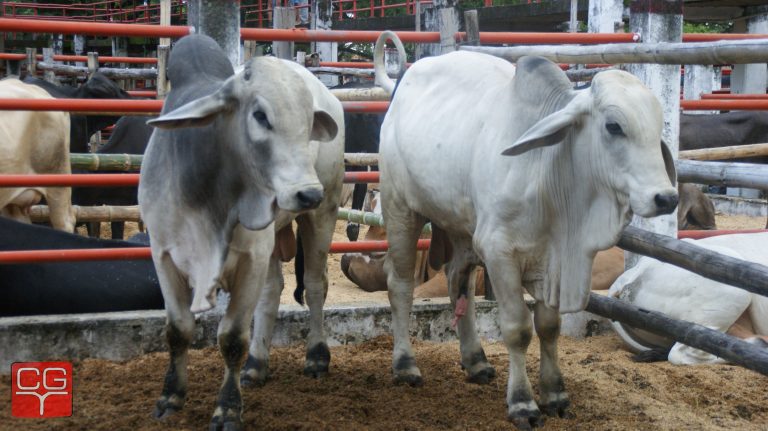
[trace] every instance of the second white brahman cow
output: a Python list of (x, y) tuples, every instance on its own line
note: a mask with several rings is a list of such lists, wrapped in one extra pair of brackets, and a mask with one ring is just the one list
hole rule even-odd
[[(461, 362), (471, 381), (485, 382), (495, 374), (484, 354), (475, 328), (473, 294), (466, 286), (472, 267), (484, 262), (497, 297), (502, 338), (509, 351), (509, 378), (507, 388), (507, 416), (520, 430), (539, 425), (542, 411), (551, 415), (564, 415), (569, 404), (556, 354), (561, 312), (582, 311), (589, 298), (591, 266), (596, 252), (614, 246), (633, 213), (645, 218), (673, 212), (678, 200), (671, 157), (661, 140), (662, 112), (658, 100), (637, 78), (623, 71), (598, 73), (589, 89), (576, 90), (555, 63), (539, 57), (522, 58), (516, 65), (492, 56), (462, 51), (420, 60), (407, 71), (400, 82), (382, 127), (380, 148), (381, 192), (384, 215), (390, 247), (386, 264), (394, 341), (393, 369), (395, 381), (417, 385), (423, 382), (409, 339), (409, 315), (413, 300), (415, 245), (425, 221), (432, 221), (433, 238), (451, 242), (446, 256), (449, 291), (459, 319)], [(522, 296), (526, 290), (537, 300), (533, 322), (541, 342), (540, 402), (537, 407), (526, 372), (525, 353), (532, 336), (532, 318)]]
[[(70, 125), (69, 114), (64, 112), (48, 111), (4, 111), (0, 118), (0, 174), (70, 174), (71, 170), (69, 157)], [(0, 192), (0, 215), (29, 223), (29, 209), (44, 197), (50, 207), (50, 220), (54, 228), (73, 233), (75, 218), (71, 203), (71, 187), (1, 187)], [(54, 99), (46, 91), (37, 86), (24, 83), (14, 78), (0, 79), (0, 98), (19, 99)]]
[[(629, 269), (613, 283), (609, 291), (610, 295), (627, 301), (637, 307), (660, 312), (676, 319), (695, 323), (742, 338), (748, 341), (768, 348), (768, 298), (712, 280), (673, 265), (648, 257), (642, 257), (635, 266)], [(614, 322), (614, 327), (627, 346), (644, 360), (666, 359), (675, 364), (719, 363), (724, 361), (711, 354), (654, 334)], [(697, 240), (684, 240), (725, 255), (768, 266), (768, 233), (752, 233), (716, 236)]]

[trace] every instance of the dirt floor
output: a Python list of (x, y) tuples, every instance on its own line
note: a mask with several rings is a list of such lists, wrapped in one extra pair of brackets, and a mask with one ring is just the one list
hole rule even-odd
[[(303, 347), (273, 348), (271, 363), (272, 378), (264, 387), (244, 390), (244, 419), (246, 429), (291, 430), (489, 430), (513, 429), (505, 420), (506, 350), (500, 343), (485, 343), (488, 358), (499, 374), (489, 385), (479, 386), (465, 382), (458, 361), (458, 343), (416, 343), (416, 355), (426, 380), (424, 387), (414, 388), (393, 385), (390, 378), (391, 338), (383, 337), (364, 344), (332, 348), (331, 372), (326, 378), (318, 380), (302, 376)], [(580, 340), (562, 338), (559, 348), (566, 386), (571, 396), (573, 419), (548, 418), (543, 430), (768, 430), (768, 378), (731, 365), (683, 367), (666, 363), (634, 364), (613, 334)], [(10, 419), (9, 396), (0, 397), (0, 430), (63, 430), (76, 429), (99, 430), (195, 430), (207, 427), (222, 374), (222, 362), (217, 351), (211, 348), (191, 352), (190, 385), (185, 409), (163, 422), (150, 418), (155, 398), (160, 393), (167, 357), (166, 353), (151, 354), (124, 364), (100, 360), (85, 360), (74, 365), (74, 413), (72, 417), (46, 420)], [(528, 354), (528, 376), (535, 384), (539, 366), (538, 344), (535, 337)], [(0, 392), (9, 394), (9, 376), (0, 378)]]
[[(459, 365), (458, 343), (415, 342), (416, 356), (426, 381), (424, 388), (413, 388), (393, 385), (390, 375), (392, 338), (382, 337), (365, 344), (333, 347), (331, 373), (324, 379), (316, 380), (302, 376), (304, 350), (302, 346), (272, 349), (271, 379), (265, 387), (244, 390), (244, 422), (247, 429), (292, 430), (490, 430), (513, 429), (505, 419), (507, 351), (501, 343), (484, 342), (487, 357), (500, 375), (487, 386), (466, 383)], [(768, 377), (731, 365), (672, 366), (668, 363), (634, 364), (614, 333), (580, 340), (562, 338), (559, 345), (560, 361), (575, 417), (570, 419), (548, 418), (543, 430), (768, 430)], [(190, 385), (185, 410), (161, 423), (150, 417), (155, 399), (159, 395), (168, 359), (167, 353), (150, 354), (124, 363), (90, 359), (74, 363), (74, 415), (70, 418), (35, 420), (10, 419), (10, 376), (0, 376), (0, 415), (0, 430), (154, 430), (195, 430), (208, 426), (224, 367), (217, 349), (192, 350), (189, 369)], [(386, 301), (386, 292), (365, 293), (344, 278), (339, 269), (339, 255), (329, 259), (330, 303), (365, 301)], [(765, 218), (717, 217), (721, 229), (763, 228)], [(539, 368), (538, 342), (535, 336), (528, 353), (527, 370), (535, 389)], [(282, 302), (292, 302), (293, 277), (286, 273), (287, 284)], [(341, 222), (334, 240), (345, 240)]]

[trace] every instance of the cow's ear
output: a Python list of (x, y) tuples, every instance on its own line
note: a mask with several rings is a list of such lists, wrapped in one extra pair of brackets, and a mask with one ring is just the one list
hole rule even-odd
[(677, 185), (677, 181), (676, 170), (673, 156), (667, 144), (662, 140), (660, 144), (661, 144), (661, 150), (665, 166), (665, 169), (672, 185), (675, 186)]
[(213, 122), (220, 113), (229, 109), (232, 103), (228, 98), (223, 96), (219, 91), (211, 95), (197, 99), (147, 122), (148, 125), (159, 128), (166, 129), (173, 129), (191, 127), (200, 127), (205, 126)]
[(334, 139), (338, 133), (338, 126), (333, 118), (326, 111), (318, 110), (314, 112), (313, 128), (312, 129), (310, 139), (323, 142), (328, 142)]
[(522, 154), (530, 150), (547, 146), (558, 144), (564, 140), (572, 125), (583, 115), (589, 112), (591, 105), (591, 94), (587, 91), (581, 91), (562, 109), (547, 116), (540, 120), (529, 129), (511, 146), (502, 152), (502, 155), (512, 156)]

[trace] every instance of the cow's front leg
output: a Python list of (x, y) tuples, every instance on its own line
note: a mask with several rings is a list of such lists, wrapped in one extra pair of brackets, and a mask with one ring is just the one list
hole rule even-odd
[(557, 339), (559, 335), (560, 323), (560, 316), (559, 311), (550, 307), (540, 301), (535, 304), (534, 317), (534, 323), (537, 334), (540, 340), (540, 395), (541, 399), (539, 405), (541, 409), (546, 415), (564, 417), (568, 416), (567, 409), (570, 403), (558, 362), (557, 345)]
[(284, 282), (279, 258), (271, 257), (266, 282), (260, 294), (254, 315), (254, 324), (248, 356), (241, 375), (241, 385), (246, 386), (262, 386), (269, 379), (269, 352), (277, 316), (281, 294)]
[(172, 262), (169, 254), (162, 254), (154, 259), (164, 299), (167, 314), (166, 337), (169, 348), (170, 363), (165, 376), (161, 395), (156, 403), (154, 414), (155, 418), (165, 418), (180, 410), (184, 404), (187, 391), (188, 378), (187, 374), (188, 356), (188, 349), (193, 336), (195, 322), (193, 314), (190, 312), (191, 296), (192, 291), (188, 287)]
[(225, 373), (209, 428), (211, 430), (241, 430), (242, 397), (240, 383), (240, 373), (247, 356), (250, 327), (250, 322), (269, 272), (271, 258), (274, 247), (274, 229), (266, 229), (259, 231), (247, 231), (241, 226), (237, 226), (234, 232), (226, 267), (235, 268), (234, 273), (229, 276), (230, 301), (218, 329), (218, 341), (220, 352), (225, 364)]
[(416, 363), (409, 335), (410, 312), (412, 308), (414, 284), (414, 274), (416, 255), (416, 246), (424, 221), (422, 217), (392, 202), (388, 202), (386, 197), (382, 195), (384, 217), (387, 222), (387, 235), (390, 247), (386, 257), (385, 266), (387, 277), (388, 295), (392, 311), (392, 329), (394, 341), (393, 362), (393, 374), (395, 383), (406, 383), (412, 386), (419, 386), (423, 384), (421, 373)]
[(303, 247), (305, 269), (304, 273), (305, 297), (310, 313), (310, 329), (307, 338), (307, 347), (304, 374), (313, 377), (323, 377), (329, 372), (330, 354), (323, 325), (324, 315), (323, 308), (328, 289), (327, 266), (327, 257), (335, 227), (338, 208), (335, 200), (327, 200), (316, 210), (298, 217), (297, 224)]
[(520, 430), (529, 430), (533, 427), (541, 425), (541, 414), (533, 398), (531, 385), (527, 376), (525, 362), (527, 349), (532, 337), (532, 329), (531, 314), (524, 300), (520, 271), (514, 259), (510, 259), (510, 253), (495, 252), (485, 253), (489, 258), (485, 260), (488, 273), (496, 295), (499, 309), (499, 321), (502, 337), (509, 353), (509, 374), (507, 390), (508, 419)]

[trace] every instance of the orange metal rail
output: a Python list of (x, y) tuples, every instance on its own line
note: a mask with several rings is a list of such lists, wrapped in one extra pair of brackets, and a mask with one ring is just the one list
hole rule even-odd
[(768, 99), (768, 94), (719, 94), (702, 94), (700, 99), (707, 100), (764, 100)]
[(703, 100), (682, 100), (680, 103), (681, 109), (686, 110), (768, 110), (768, 100), (718, 100), (707, 99)]

